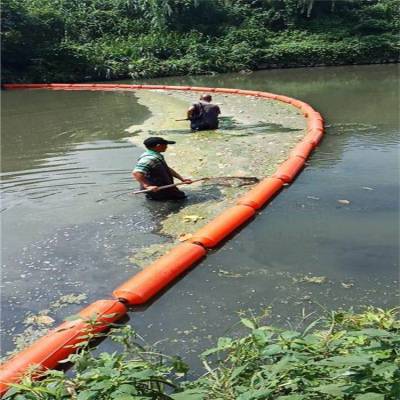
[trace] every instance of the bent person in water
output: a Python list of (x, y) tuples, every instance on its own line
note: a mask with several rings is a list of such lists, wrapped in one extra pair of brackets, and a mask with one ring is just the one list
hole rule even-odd
[(219, 125), (218, 116), (221, 112), (219, 106), (211, 103), (212, 99), (212, 96), (208, 94), (204, 94), (200, 96), (200, 100), (198, 103), (194, 103), (187, 111), (187, 118), (191, 121), (190, 125), (192, 131), (211, 130), (217, 129)]
[(187, 184), (192, 183), (192, 179), (184, 178), (179, 174), (167, 165), (162, 153), (166, 151), (169, 144), (175, 144), (175, 141), (169, 141), (159, 137), (150, 137), (143, 141), (147, 151), (140, 156), (132, 173), (133, 177), (140, 183), (140, 188), (150, 190), (146, 195), (147, 198), (154, 200), (178, 200), (186, 198), (185, 193), (176, 187), (169, 188), (160, 190), (160, 186), (170, 185), (174, 183), (174, 177)]

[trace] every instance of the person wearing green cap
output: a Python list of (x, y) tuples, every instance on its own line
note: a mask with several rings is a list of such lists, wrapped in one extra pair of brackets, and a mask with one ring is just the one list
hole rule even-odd
[(162, 153), (166, 151), (169, 144), (175, 144), (175, 142), (166, 140), (160, 137), (148, 137), (143, 143), (147, 150), (139, 158), (132, 173), (133, 177), (139, 182), (140, 188), (150, 190), (145, 196), (152, 200), (180, 200), (186, 198), (186, 194), (176, 187), (160, 190), (158, 187), (173, 184), (174, 182), (174, 177), (187, 184), (192, 183), (192, 179), (184, 178), (179, 174), (167, 165)]

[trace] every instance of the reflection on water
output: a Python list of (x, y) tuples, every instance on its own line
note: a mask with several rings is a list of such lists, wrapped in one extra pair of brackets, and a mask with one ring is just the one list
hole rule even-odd
[[(231, 328), (238, 319), (237, 311), (251, 309), (256, 313), (272, 305), (274, 322), (284, 325), (295, 325), (301, 315), (322, 307), (358, 307), (365, 304), (390, 307), (397, 304), (398, 249), (399, 159), (397, 69), (390, 66), (350, 67), (263, 71), (244, 76), (235, 74), (217, 76), (168, 78), (150, 81), (155, 83), (235, 87), (270, 91), (294, 96), (309, 102), (327, 117), (327, 135), (294, 185), (287, 188), (250, 224), (220, 248), (210, 253), (204, 261), (143, 309), (131, 313), (131, 322), (149, 342), (167, 338), (161, 347), (170, 353), (179, 353), (192, 362), (191, 353), (197, 353)], [(66, 293), (87, 293), (89, 302), (109, 295), (110, 291), (138, 270), (127, 261), (143, 247), (169, 240), (156, 234), (158, 223), (168, 214), (178, 212), (186, 204), (148, 202), (142, 197), (120, 194), (135, 189), (128, 174), (135, 160), (142, 151), (123, 141), (125, 127), (142, 122), (149, 112), (136, 103), (134, 95), (121, 93), (28, 91), (4, 93), (2, 132), (2, 217), (3, 310), (4, 350), (12, 349), (11, 329), (23, 330), (20, 324), (27, 311), (38, 312)], [(221, 126), (239, 133), (282, 130), (265, 119), (252, 127), (236, 125), (233, 120), (223, 119)], [(221, 196), (217, 186), (194, 188), (188, 202), (200, 202)], [(58, 322), (69, 313), (78, 311), (83, 306), (71, 305), (55, 315)], [(313, 284), (300, 280), (305, 276), (325, 276), (325, 283)]]

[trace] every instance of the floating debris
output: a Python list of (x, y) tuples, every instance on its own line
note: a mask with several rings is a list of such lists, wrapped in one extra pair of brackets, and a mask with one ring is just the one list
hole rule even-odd
[[(41, 315), (31, 315), (27, 317), (24, 321), (24, 324), (29, 325), (44, 325), (46, 326), (51, 325), (56, 321), (51, 317), (47, 315), (43, 314)], [(51, 310), (45, 310), (48, 312)]]
[(204, 217), (197, 215), (185, 215), (184, 214), (183, 219), (185, 222), (190, 222), (195, 223), (200, 220), (203, 219), (204, 219)]
[(304, 276), (300, 278), (299, 279), (295, 278), (292, 279), (296, 282), (301, 282), (317, 284), (322, 284), (327, 282), (327, 278), (324, 276)]
[(193, 237), (193, 234), (189, 233), (182, 233), (178, 238), (178, 239), (180, 242), (184, 242), (184, 241), (188, 240)]
[(52, 308), (59, 309), (65, 307), (70, 304), (81, 304), (85, 299), (86, 301), (87, 295), (85, 294), (69, 294), (61, 296), (56, 302), (52, 303)]
[(353, 283), (349, 282), (350, 283), (342, 282), (341, 283), (342, 287), (346, 288), (347, 289), (351, 288), (355, 285)]
[(338, 203), (345, 205), (349, 205), (351, 202), (349, 200), (343, 199), (337, 200)]
[(244, 277), (244, 275), (237, 273), (235, 273), (228, 271), (220, 269), (219, 268), (217, 275), (221, 277), (232, 278), (240, 278)]

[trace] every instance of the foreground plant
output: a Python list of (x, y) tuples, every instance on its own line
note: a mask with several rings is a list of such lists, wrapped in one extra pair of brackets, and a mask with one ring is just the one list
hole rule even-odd
[(143, 399), (170, 399), (164, 392), (176, 390), (180, 387), (174, 383), (173, 378), (184, 374), (188, 369), (179, 357), (168, 357), (152, 351), (152, 349), (141, 344), (141, 339), (129, 325), (111, 330), (110, 338), (122, 347), (121, 351), (110, 353), (104, 352), (96, 354), (96, 347), (89, 347), (89, 343), (94, 337), (89, 338), (79, 345), (78, 353), (70, 356), (65, 362), (73, 363), (71, 377), (60, 371), (50, 370), (45, 372), (42, 376), (42, 380), (36, 382), (33, 378), (34, 371), (28, 373), (20, 384), (15, 384), (7, 393), (5, 398), (17, 400), (46, 399), (52, 400), (71, 399), (81, 400), (100, 399), (114, 400)]
[(242, 400), (269, 399), (287, 400), (316, 399), (392, 400), (400, 398), (400, 322), (396, 317), (398, 310), (383, 310), (371, 308), (361, 314), (354, 314), (350, 312), (333, 312), (330, 318), (315, 321), (301, 332), (277, 329), (267, 326), (259, 326), (256, 320), (242, 319), (242, 323), (246, 325), (251, 331), (249, 335), (241, 339), (220, 338), (216, 347), (203, 353), (204, 363), (209, 372), (189, 387), (203, 389), (207, 399)]
[(111, 338), (123, 347), (121, 352), (95, 354), (85, 345), (78, 354), (70, 358), (75, 364), (70, 378), (60, 371), (48, 371), (41, 381), (34, 381), (27, 376), (20, 385), (15, 385), (4, 398), (16, 400), (46, 399), (53, 400), (74, 399), (78, 400), (103, 399), (128, 400), (155, 399), (190, 400), (255, 400), (259, 399), (296, 400), (316, 399), (377, 400), (392, 400), (400, 398), (400, 322), (397, 316), (400, 309), (386, 310), (370, 308), (358, 315), (351, 312), (334, 312), (327, 318), (319, 319), (300, 331), (284, 330), (267, 326), (260, 326), (259, 319), (241, 319), (242, 324), (251, 331), (248, 335), (238, 339), (220, 338), (216, 347), (205, 351), (202, 356), (207, 373), (196, 381), (179, 383), (179, 379), (184, 376), (188, 368), (179, 358), (163, 356), (137, 344), (139, 338), (129, 326), (112, 331)]

